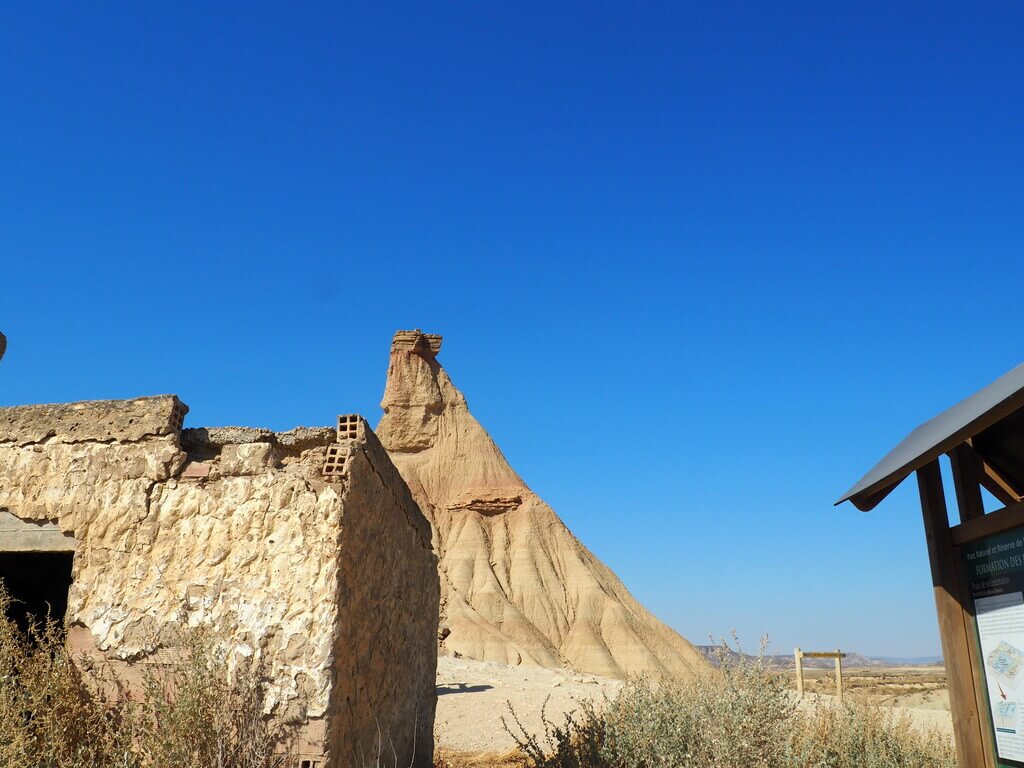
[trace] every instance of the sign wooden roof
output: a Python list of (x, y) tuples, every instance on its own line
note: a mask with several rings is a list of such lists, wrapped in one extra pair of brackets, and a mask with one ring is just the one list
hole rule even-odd
[(1007, 481), (1015, 481), (1018, 488), (1024, 486), (1024, 411), (1014, 415), (1024, 404), (1024, 363), (969, 397), (916, 428), (898, 444), (837, 501), (837, 505), (848, 500), (864, 512), (872, 509), (911, 473), (969, 440), (987, 464), (995, 465)]

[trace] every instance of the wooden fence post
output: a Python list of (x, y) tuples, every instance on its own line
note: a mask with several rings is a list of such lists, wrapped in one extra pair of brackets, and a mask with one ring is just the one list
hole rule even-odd
[(837, 648), (835, 662), (835, 667), (837, 691), (837, 699), (841, 704), (843, 700), (843, 688), (842, 665), (842, 656), (841, 651)]

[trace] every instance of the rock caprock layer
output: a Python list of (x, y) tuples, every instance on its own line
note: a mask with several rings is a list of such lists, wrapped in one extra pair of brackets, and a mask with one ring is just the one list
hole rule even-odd
[(620, 580), (576, 539), (551, 508), (524, 484), (480, 423), (470, 413), (465, 399), (436, 360), (442, 337), (413, 330), (395, 334), (377, 434), (433, 527), (433, 544), (439, 558), (441, 585), (441, 621), (449, 630), (441, 651), (480, 660), (551, 667), (571, 667), (579, 671), (621, 678), (637, 673), (686, 678), (707, 664), (688, 641), (659, 621), (632, 597)]

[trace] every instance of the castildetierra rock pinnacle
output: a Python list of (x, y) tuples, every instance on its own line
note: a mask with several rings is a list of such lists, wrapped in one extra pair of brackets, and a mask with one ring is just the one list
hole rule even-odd
[(433, 543), (439, 557), (441, 585), (441, 621), (450, 630), (441, 651), (486, 661), (556, 667), (622, 678), (637, 673), (686, 678), (707, 665), (702, 656), (686, 639), (665, 625), (638, 603), (614, 574), (577, 540), (551, 508), (525, 485), (480, 423), (470, 413), (465, 399), (436, 360), (442, 337), (417, 331), (395, 333), (377, 433), (433, 527)]

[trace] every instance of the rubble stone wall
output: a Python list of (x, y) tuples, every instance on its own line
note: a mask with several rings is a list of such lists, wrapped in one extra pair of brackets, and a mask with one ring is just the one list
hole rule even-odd
[(342, 765), (375, 766), (378, 750), (387, 766), (432, 766), (434, 713), (436, 698), (436, 649), (440, 591), (436, 556), (431, 547), (431, 528), (372, 431), (367, 430), (365, 450), (353, 454), (344, 499), (345, 514), (342, 524), (341, 550), (347, 554), (340, 564), (340, 589), (341, 623), (334, 654), (339, 682), (335, 688), (334, 727), (330, 741), (352, 750), (341, 755)]
[[(210, 625), (231, 641), (234, 655), (263, 661), (270, 677), (268, 706), (275, 716), (305, 724), (305, 740), (320, 741), (327, 767), (354, 764), (339, 757), (376, 736), (378, 723), (399, 735), (415, 736), (415, 711), (422, 711), (426, 748), (417, 764), (430, 764), (438, 590), (429, 526), (370, 429), (354, 442), (348, 476), (329, 483), (320, 476), (328, 444), (337, 439), (334, 429), (300, 429), (287, 433), (241, 428), (180, 430), (186, 408), (173, 396), (133, 400), (0, 409), (0, 507), (22, 520), (52, 522), (77, 541), (66, 620), (78, 645), (130, 665), (150, 659), (176, 644), (182, 626)], [(412, 752), (402, 740), (400, 754)]]

